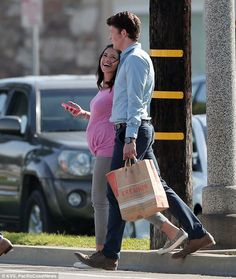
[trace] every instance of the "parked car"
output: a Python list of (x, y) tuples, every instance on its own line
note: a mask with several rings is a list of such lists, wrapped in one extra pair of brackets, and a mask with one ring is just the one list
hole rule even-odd
[(202, 212), (202, 188), (207, 185), (207, 149), (206, 140), (207, 136), (206, 113), (206, 78), (203, 74), (202, 76), (195, 77), (192, 82), (192, 105), (193, 115), (196, 115), (192, 118), (193, 132), (193, 199), (194, 211), (197, 215)]
[(193, 195), (193, 210), (196, 215), (201, 214), (202, 210), (202, 189), (207, 186), (207, 133), (206, 114), (200, 115), (194, 115), (192, 119), (193, 137), (193, 144), (192, 167), (192, 173)]
[(192, 82), (192, 111), (194, 115), (197, 114), (206, 114), (206, 77), (202, 75), (202, 76), (195, 77)]
[(88, 149), (85, 134), (87, 121), (80, 118), (74, 118), (61, 107), (61, 102), (72, 100), (88, 110), (90, 101), (97, 91), (95, 76), (43, 76), (39, 77), (25, 77), (4, 79), (0, 80), (0, 223), (16, 225), (17, 229), (27, 232), (51, 232), (67, 228), (81, 231), (86, 230), (86, 234), (93, 231), (93, 211), (90, 198), (91, 186), (91, 179), (93, 167), (93, 158)]

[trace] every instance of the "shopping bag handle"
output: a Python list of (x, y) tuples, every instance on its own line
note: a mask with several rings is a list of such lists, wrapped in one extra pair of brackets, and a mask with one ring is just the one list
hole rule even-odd
[(136, 157), (132, 158), (134, 159), (129, 158), (125, 160), (125, 166), (126, 168), (131, 166), (133, 164), (137, 163), (137, 161), (138, 161)]

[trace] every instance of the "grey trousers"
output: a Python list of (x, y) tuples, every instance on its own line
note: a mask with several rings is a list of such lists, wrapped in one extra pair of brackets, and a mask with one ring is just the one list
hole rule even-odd
[(96, 239), (96, 244), (104, 245), (107, 231), (108, 216), (109, 208), (109, 204), (106, 193), (107, 191), (107, 182), (105, 174), (109, 172), (111, 163), (111, 158), (105, 157), (101, 157), (97, 156), (95, 160), (93, 175), (92, 182), (92, 204), (94, 208), (95, 235)]
[(145, 218), (148, 221), (154, 226), (158, 229), (160, 230), (161, 227), (163, 223), (167, 222), (168, 220), (163, 214), (158, 212), (158, 213), (155, 214), (149, 217)]

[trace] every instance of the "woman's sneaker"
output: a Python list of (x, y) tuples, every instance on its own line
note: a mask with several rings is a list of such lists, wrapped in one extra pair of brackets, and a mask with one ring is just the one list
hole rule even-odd
[(179, 231), (176, 236), (173, 240), (167, 240), (163, 248), (159, 248), (161, 249), (157, 250), (157, 254), (161, 254), (160, 255), (170, 252), (182, 244), (183, 241), (188, 238), (188, 234), (182, 229), (180, 227)]

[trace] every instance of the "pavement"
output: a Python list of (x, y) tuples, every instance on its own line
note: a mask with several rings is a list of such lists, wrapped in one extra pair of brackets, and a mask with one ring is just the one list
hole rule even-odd
[[(141, 250), (137, 251), (129, 251), (125, 250), (121, 252), (121, 256), (118, 269), (122, 270), (139, 271), (161, 273), (186, 274), (196, 274), (218, 276), (236, 276), (236, 249), (231, 250), (203, 250), (187, 256), (184, 260), (175, 260), (171, 258), (171, 253), (160, 255), (156, 254), (154, 250), (145, 251)], [(81, 249), (60, 247), (40, 246), (31, 246), (15, 245), (14, 250), (0, 257), (0, 263), (9, 264), (39, 265), (46, 266), (54, 266), (71, 267), (76, 260), (74, 253), (75, 251), (79, 251), (90, 254), (95, 251), (90, 249)]]

